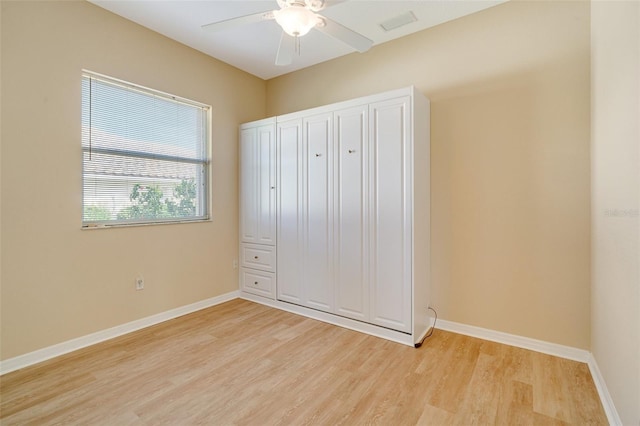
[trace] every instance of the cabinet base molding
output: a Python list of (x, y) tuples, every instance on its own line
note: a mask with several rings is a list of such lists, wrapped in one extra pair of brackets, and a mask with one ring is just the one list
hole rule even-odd
[(415, 343), (421, 340), (427, 332), (433, 325), (433, 318), (431, 325), (423, 332), (419, 336), (415, 336), (371, 324), (324, 312), (287, 302), (269, 299), (263, 297), (241, 292), (240, 298), (275, 308), (334, 325), (388, 340), (398, 343), (414, 347)]

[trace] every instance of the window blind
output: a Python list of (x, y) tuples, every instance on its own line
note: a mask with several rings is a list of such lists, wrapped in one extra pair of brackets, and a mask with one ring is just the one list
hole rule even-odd
[(82, 140), (83, 162), (83, 226), (153, 223), (208, 219), (208, 171), (209, 167), (208, 152), (209, 106), (99, 75), (85, 72), (82, 77)]

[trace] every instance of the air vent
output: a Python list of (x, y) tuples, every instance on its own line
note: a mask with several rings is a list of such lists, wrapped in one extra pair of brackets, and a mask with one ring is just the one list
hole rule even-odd
[(382, 29), (387, 32), (398, 28), (418, 20), (412, 11), (407, 12), (402, 14), (383, 22), (379, 24)]

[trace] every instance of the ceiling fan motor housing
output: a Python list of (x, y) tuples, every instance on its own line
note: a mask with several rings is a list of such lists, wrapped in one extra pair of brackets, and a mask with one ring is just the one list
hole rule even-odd
[(314, 12), (317, 12), (323, 9), (325, 1), (323, 0), (277, 0), (278, 5), (282, 9), (292, 6), (304, 7)]
[(287, 3), (289, 5), (273, 12), (276, 21), (283, 29), (289, 35), (297, 38), (303, 36), (308, 33), (310, 29), (322, 23), (321, 17), (314, 12), (307, 4), (317, 0), (279, 0), (279, 2)]
[(313, 28), (347, 45), (360, 52), (365, 52), (372, 46), (373, 41), (362, 35), (318, 13), (327, 6), (326, 0), (277, 0), (279, 9), (266, 12), (260, 12), (208, 24), (203, 26), (206, 31), (215, 32), (266, 20), (275, 20), (283, 30), (276, 57), (276, 65), (286, 66), (292, 64), (292, 54), (300, 51), (299, 38), (305, 35)]

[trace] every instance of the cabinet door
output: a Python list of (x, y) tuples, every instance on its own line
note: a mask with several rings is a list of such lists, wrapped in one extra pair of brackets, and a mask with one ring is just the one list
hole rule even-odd
[(240, 237), (242, 242), (275, 245), (275, 125), (269, 124), (265, 126), (245, 128), (240, 130), (240, 159), (241, 163), (240, 182)]
[(368, 105), (337, 111), (334, 115), (335, 163), (334, 171), (335, 175), (335, 213), (334, 218), (335, 234), (335, 289), (336, 313), (348, 317), (360, 320), (368, 320), (369, 316), (368, 250)]
[(258, 163), (257, 150), (257, 127), (240, 129), (240, 204), (239, 208), (240, 212), (240, 238), (242, 242), (254, 243), (258, 242), (258, 200), (259, 196), (257, 167)]
[(303, 293), (305, 306), (325, 311), (332, 312), (334, 304), (334, 286), (332, 270), (333, 246), (332, 211), (332, 164), (331, 157), (333, 153), (332, 144), (332, 113), (304, 118), (304, 145), (306, 149), (304, 175), (305, 192), (304, 231), (305, 235), (304, 286)]
[(371, 231), (371, 277), (370, 281), (371, 301), (371, 323), (405, 332), (411, 332), (412, 272), (411, 266), (412, 256), (412, 212), (411, 152), (410, 97), (402, 97), (370, 105), (370, 125), (371, 163), (370, 169)]
[(256, 154), (257, 160), (257, 166), (254, 172), (257, 173), (257, 198), (256, 202), (257, 218), (258, 225), (257, 230), (257, 242), (262, 244), (275, 245), (276, 236), (275, 232), (276, 226), (275, 202), (276, 198), (275, 185), (275, 125), (267, 125), (257, 128)]
[(276, 186), (277, 198), (277, 237), (276, 241), (277, 253), (277, 296), (279, 300), (301, 304), (303, 245), (303, 220), (302, 167), (304, 163), (302, 137), (302, 119), (295, 119), (277, 123), (277, 182)]

